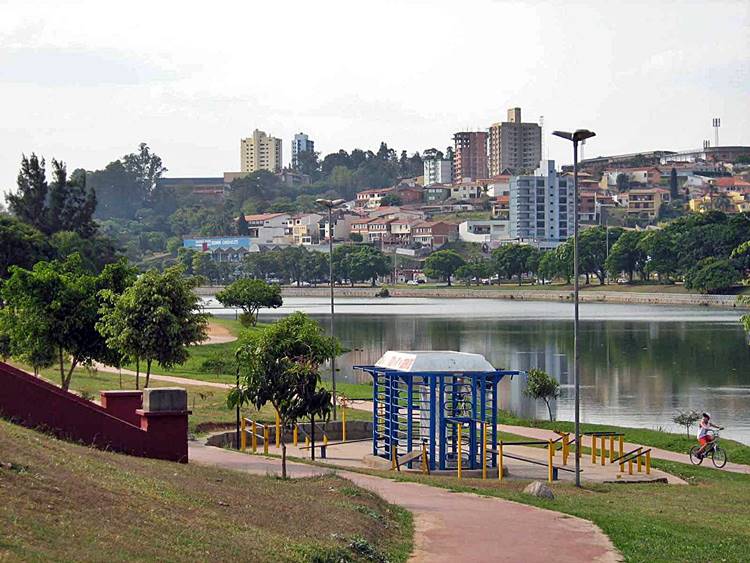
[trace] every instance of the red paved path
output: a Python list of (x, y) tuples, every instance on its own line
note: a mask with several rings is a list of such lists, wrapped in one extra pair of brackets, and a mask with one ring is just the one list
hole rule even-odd
[[(608, 538), (592, 523), (578, 518), (509, 501), (463, 493), (452, 493), (447, 490), (414, 483), (397, 482), (387, 479), (343, 471), (335, 471), (341, 476), (410, 511), (414, 515), (415, 531), (415, 549), (411, 560), (422, 562), (536, 562), (577, 563), (590, 561), (613, 562), (621, 560)], [(262, 475), (280, 473), (279, 459), (244, 454), (191, 442), (189, 454), (191, 463), (210, 465)], [(294, 478), (321, 474), (331, 470), (297, 463), (288, 463), (288, 472)]]

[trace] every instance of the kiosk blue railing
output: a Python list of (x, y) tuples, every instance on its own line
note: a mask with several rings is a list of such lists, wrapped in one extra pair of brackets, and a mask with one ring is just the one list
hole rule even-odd
[[(427, 445), (430, 469), (447, 470), (457, 468), (459, 455), (464, 469), (477, 469), (482, 467), (482, 430), (486, 428), (488, 445), (487, 452), (496, 452), (499, 399), (498, 385), (503, 377), (516, 375), (523, 372), (508, 370), (495, 370), (482, 355), (457, 352), (413, 351), (398, 352), (389, 350), (375, 365), (353, 366), (371, 375), (373, 379), (373, 455), (391, 460)], [(493, 468), (497, 465), (496, 453), (487, 453), (487, 464)]]

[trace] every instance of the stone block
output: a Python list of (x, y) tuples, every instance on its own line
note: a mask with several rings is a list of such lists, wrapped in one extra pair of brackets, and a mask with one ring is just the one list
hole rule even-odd
[(185, 389), (179, 388), (148, 388), (143, 390), (143, 411), (146, 413), (183, 411), (187, 411), (187, 393)]
[(551, 500), (555, 498), (554, 494), (549, 486), (539, 481), (534, 481), (527, 486), (523, 491), (525, 493), (536, 497), (549, 499)]

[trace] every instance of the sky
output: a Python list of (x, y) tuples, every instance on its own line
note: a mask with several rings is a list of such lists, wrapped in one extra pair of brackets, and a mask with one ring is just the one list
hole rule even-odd
[(0, 0), (0, 190), (13, 189), (22, 153), (64, 160), (70, 168), (99, 169), (146, 142), (161, 156), (171, 176), (216, 176), (239, 169), (239, 141), (257, 128), (283, 139), (284, 163), (290, 160), (290, 140), (297, 131), (309, 134), (322, 156), (342, 148), (376, 149), (381, 141), (410, 152), (447, 147), (455, 131), (484, 129), (505, 118), (508, 107), (520, 106), (526, 122), (544, 117), (544, 150), (560, 164), (571, 161), (570, 144), (550, 135), (553, 129), (589, 128), (598, 134), (585, 146), (585, 157), (652, 150), (684, 150), (700, 147), (704, 138), (713, 141), (712, 117), (721, 117), (720, 145), (750, 145), (750, 3), (746, 1), (472, 1), (221, 1), (33, 1)]

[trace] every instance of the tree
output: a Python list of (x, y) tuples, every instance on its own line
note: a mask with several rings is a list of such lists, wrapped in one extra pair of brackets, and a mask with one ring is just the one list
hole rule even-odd
[(393, 193), (387, 193), (381, 200), (381, 206), (393, 206), (397, 207), (402, 205), (402, 200), (397, 194)]
[(561, 274), (561, 265), (559, 261), (558, 254), (553, 250), (549, 250), (543, 253), (539, 261), (538, 274), (541, 278), (542, 282), (551, 281)]
[(647, 273), (656, 273), (660, 279), (664, 278), (669, 281), (678, 271), (679, 267), (678, 258), (679, 256), (675, 239), (672, 232), (666, 229), (647, 232), (638, 244), (638, 248), (647, 256), (646, 269)]
[(157, 181), (167, 169), (163, 164), (162, 159), (151, 151), (146, 142), (140, 142), (137, 152), (125, 155), (122, 159), (123, 167), (135, 180), (140, 197), (140, 201), (145, 201), (149, 199)]
[(616, 176), (616, 186), (617, 190), (621, 193), (629, 190), (630, 186), (630, 180), (628, 174), (621, 173)]
[(670, 195), (672, 200), (676, 200), (679, 196), (677, 171), (673, 166), (670, 173), (670, 179), (669, 183)]
[(215, 261), (214, 261), (209, 253), (203, 252), (197, 252), (193, 255), (192, 262), (192, 271), (194, 275), (203, 277), (212, 282), (216, 280), (218, 272)]
[(249, 233), (249, 227), (244, 213), (241, 212), (238, 219), (237, 224), (237, 231), (240, 236), (247, 236)]
[(700, 414), (694, 410), (689, 411), (678, 411), (678, 414), (672, 419), (675, 424), (685, 427), (687, 437), (690, 438), (690, 428), (697, 422), (701, 419), (701, 414)]
[(536, 369), (531, 369), (528, 373), (527, 384), (524, 390), (524, 395), (536, 400), (543, 400), (547, 407), (550, 419), (550, 421), (554, 421), (551, 409), (550, 401), (558, 398), (560, 391), (560, 386), (558, 382), (544, 371)]
[(709, 294), (722, 293), (730, 289), (740, 281), (741, 276), (730, 260), (709, 257), (702, 260), (692, 269), (685, 275), (685, 287), (689, 289), (697, 289), (700, 293)]
[(271, 285), (262, 280), (254, 279), (241, 279), (234, 282), (224, 289), (216, 294), (216, 299), (226, 307), (240, 307), (243, 311), (242, 322), (246, 325), (256, 326), (259, 308), (278, 308), (283, 304), (280, 287), (276, 285)]
[(97, 231), (97, 225), (93, 218), (97, 203), (95, 192), (86, 188), (86, 172), (81, 169), (75, 170), (69, 181), (67, 174), (67, 170), (64, 163), (53, 159), (53, 182), (49, 185), (48, 200), (45, 211), (46, 216), (45, 221), (47, 234), (62, 231), (72, 231), (78, 233), (81, 237), (89, 238), (95, 235)]
[(112, 240), (108, 236), (96, 235), (90, 238), (85, 238), (75, 231), (60, 231), (53, 234), (49, 240), (55, 256), (61, 260), (74, 253), (79, 253), (83, 266), (91, 273), (99, 272), (108, 264), (116, 261), (117, 253)]
[(40, 160), (33, 152), (30, 157), (22, 156), (21, 167), (17, 179), (17, 193), (9, 193), (6, 197), (10, 212), (23, 222), (49, 235), (45, 225), (47, 200), (49, 187), (47, 183), (44, 157)]
[[(89, 365), (94, 361), (107, 361), (113, 359), (105, 341), (96, 330), (96, 324), (99, 320), (99, 290), (118, 291), (127, 280), (114, 270), (125, 266), (112, 265), (98, 276), (85, 272), (79, 254), (73, 254), (64, 261), (38, 262), (31, 271), (15, 266), (11, 267), (11, 275), (2, 288), (2, 298), (5, 305), (2, 322), (3, 332), (9, 336), (12, 355), (30, 363), (35, 369), (51, 365), (54, 361), (58, 362), (62, 388), (67, 390), (75, 368), (79, 365)], [(65, 365), (66, 358), (70, 362), (67, 371)]]
[(139, 388), (140, 362), (146, 361), (146, 376), (145, 387), (149, 385), (152, 362), (156, 361), (162, 368), (169, 368), (182, 363), (190, 356), (186, 347), (206, 339), (207, 314), (203, 313), (200, 299), (193, 291), (200, 279), (185, 277), (183, 268), (176, 266), (166, 269), (162, 274), (153, 269), (143, 274), (120, 295), (107, 291), (103, 292), (102, 317), (96, 328), (106, 339), (107, 344), (126, 358), (136, 361), (136, 387)]
[[(240, 375), (240, 386), (231, 391), (228, 398), (230, 408), (249, 403), (259, 410), (269, 402), (278, 414), (283, 429), (290, 428), (300, 420), (308, 417), (314, 426), (315, 417), (327, 419), (332, 406), (330, 392), (320, 386), (321, 378), (319, 370), (321, 364), (342, 352), (336, 339), (324, 335), (319, 324), (300, 312), (295, 312), (261, 332), (251, 334), (243, 341), (236, 354)], [(283, 430), (281, 435), (282, 457), (282, 478), (286, 478), (286, 444)]]
[(635, 271), (640, 272), (642, 277), (645, 275), (646, 261), (646, 256), (640, 245), (643, 235), (643, 231), (625, 231), (612, 246), (610, 250), (609, 255), (605, 262), (606, 269), (613, 277), (617, 277), (621, 272), (625, 272), (628, 276), (629, 281), (633, 282), (633, 275)]
[(348, 268), (349, 276), (352, 281), (361, 281), (370, 280), (372, 287), (375, 287), (377, 277), (390, 273), (390, 263), (388, 259), (380, 250), (368, 245), (355, 246), (353, 251), (348, 256)]
[(33, 227), (13, 217), (2, 215), (0, 219), (0, 279), (8, 278), (10, 266), (16, 265), (27, 269), (32, 268), (35, 263), (50, 256), (51, 249), (44, 235)]
[(352, 232), (351, 234), (350, 232), (349, 238), (352, 242), (356, 242), (359, 243), (363, 242), (363, 238), (362, 234), (356, 232)]
[(539, 268), (540, 254), (537, 248), (528, 245), (514, 244), (508, 244), (495, 249), (492, 254), (492, 258), (496, 272), (510, 279), (514, 276), (517, 276), (519, 287), (522, 283), (523, 274), (533, 271)]
[(475, 281), (476, 285), (480, 285), (481, 279), (489, 276), (491, 268), (488, 262), (480, 260), (476, 261), (468, 262), (458, 268), (455, 272), (455, 277), (466, 282), (468, 286), (472, 281)]
[(441, 278), (447, 281), (447, 285), (451, 287), (451, 278), (458, 269), (465, 264), (464, 259), (456, 252), (452, 250), (438, 250), (429, 255), (424, 266), (424, 271), (427, 276), (433, 278)]

